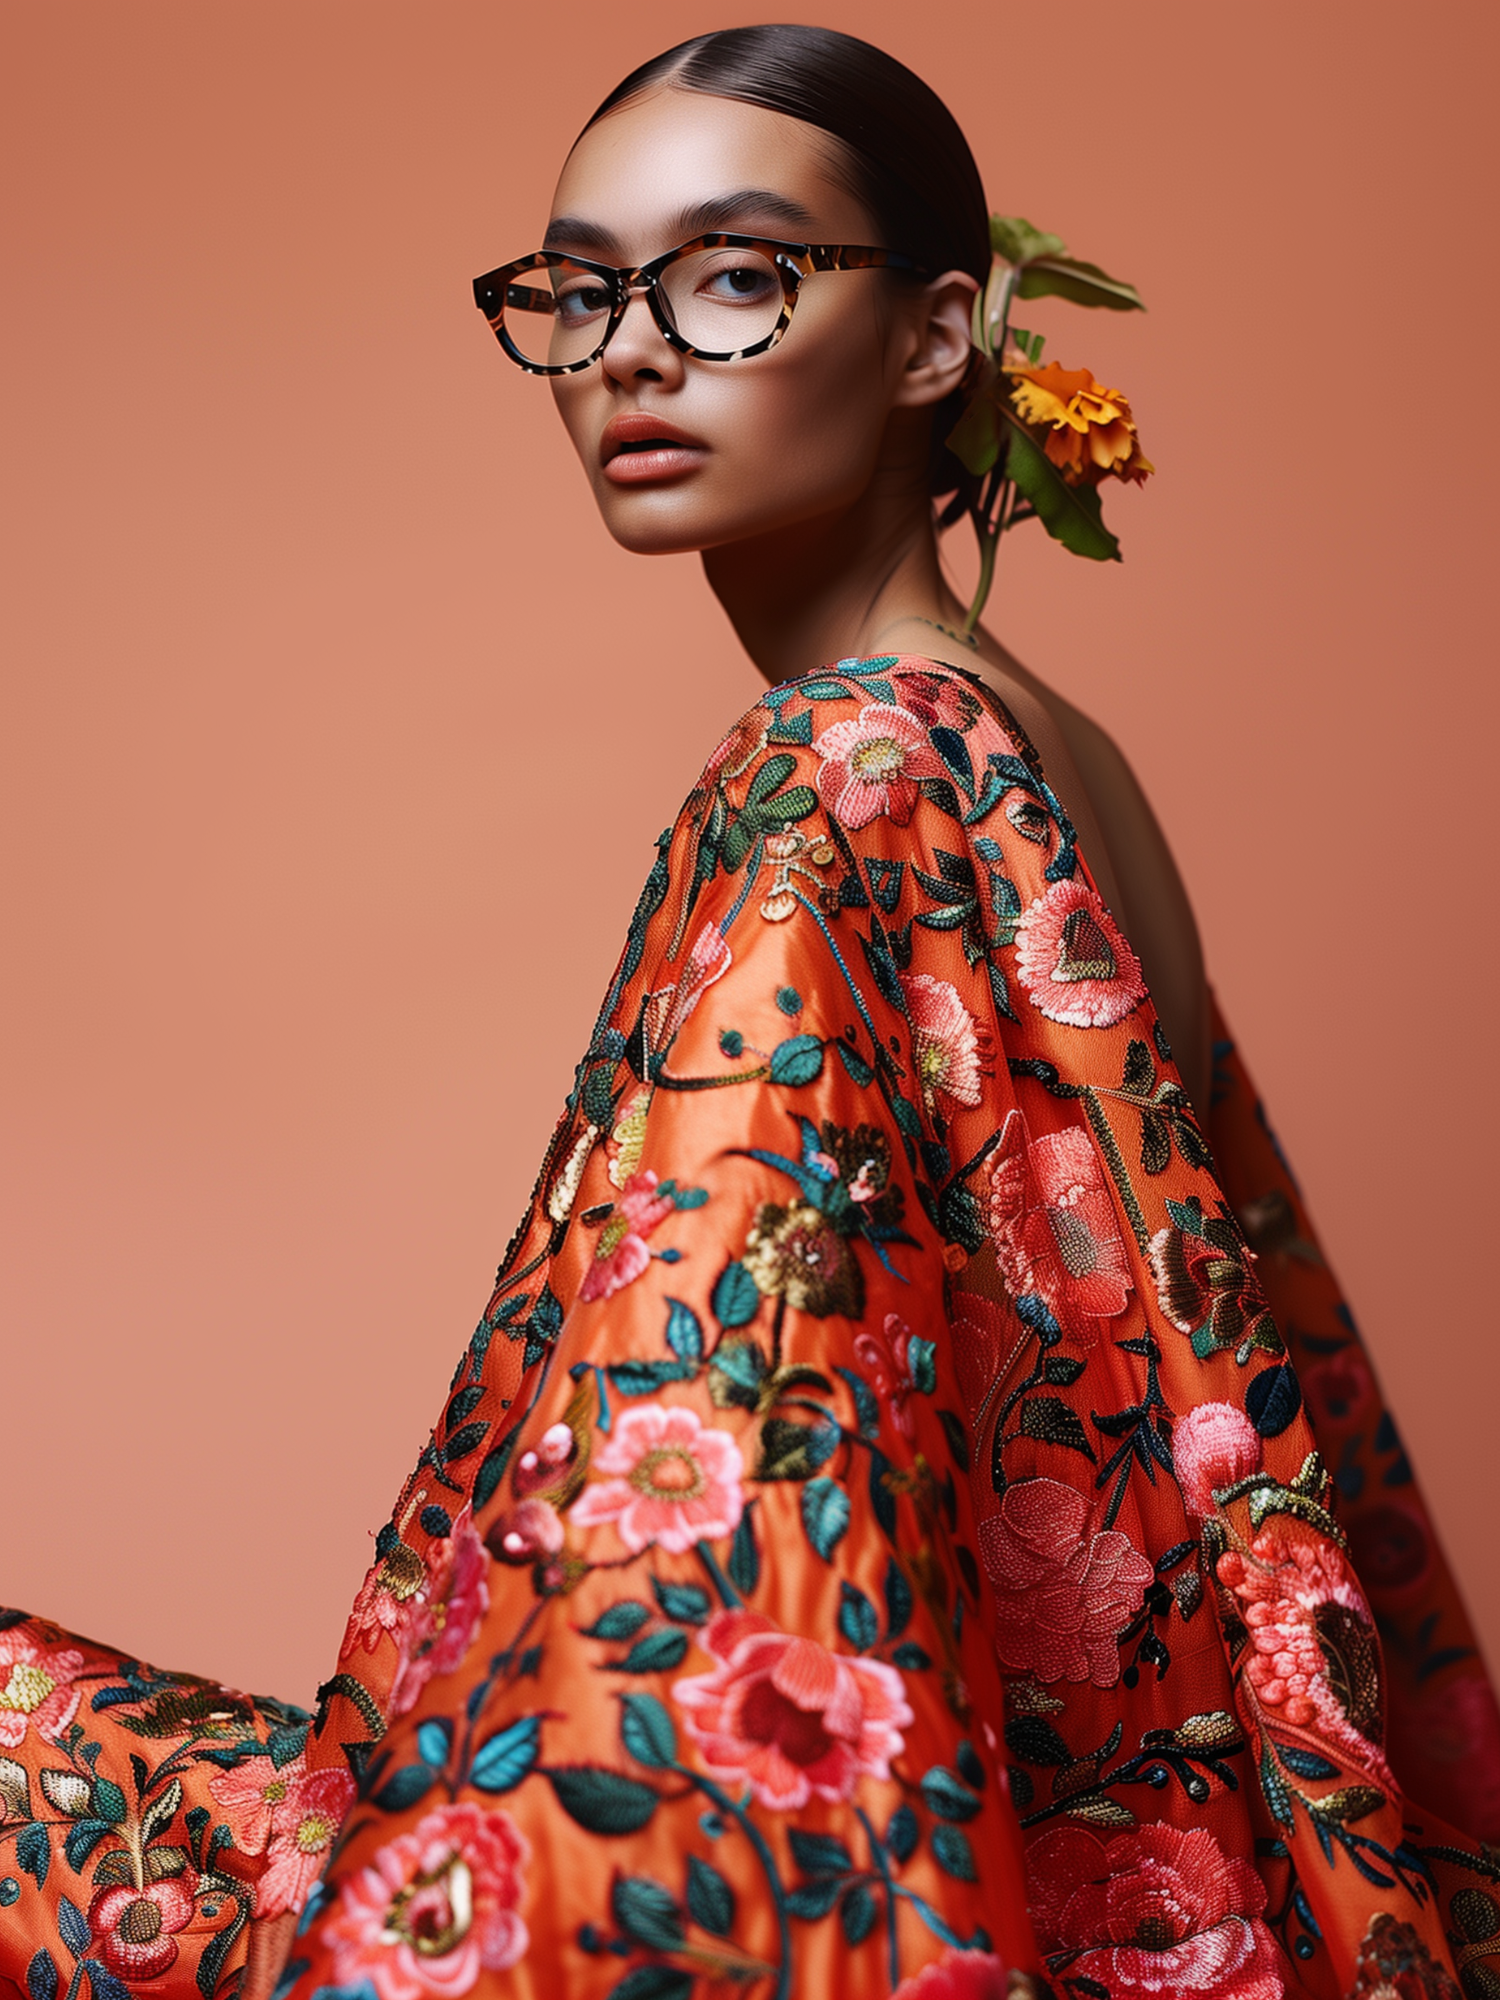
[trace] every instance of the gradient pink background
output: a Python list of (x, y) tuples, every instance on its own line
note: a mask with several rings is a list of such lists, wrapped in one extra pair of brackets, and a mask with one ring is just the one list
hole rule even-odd
[[(510, 7), (462, 0), (13, 0), (0, 26), (5, 203), (6, 1201), (0, 1597), (169, 1662), (304, 1700), (330, 1665), (351, 1593), (479, 1309), (585, 1035), (656, 836), (720, 732), (759, 687), (689, 558), (642, 562), (607, 542), (540, 386), (507, 367), (468, 299), (471, 275), (535, 243), (562, 154), (593, 103), (642, 56), (727, 17), (687, 5)], [(1026, 660), (1115, 729), (1157, 802), (1193, 890), (1216, 978), (1372, 1343), (1493, 1656), (1500, 1655), (1494, 1289), (1493, 543), (1484, 519), (1495, 457), (1493, 164), (1495, 9), (1455, 0), (1035, 7), (868, 1), (819, 8), (919, 67), (971, 133), (994, 206), (1027, 215), (1140, 285), (1152, 311), (1139, 320), (1036, 307), (1055, 354), (1131, 391), (1160, 480), (1110, 502), (1128, 561), (1097, 569), (1023, 534), (1004, 553), (994, 622)]]

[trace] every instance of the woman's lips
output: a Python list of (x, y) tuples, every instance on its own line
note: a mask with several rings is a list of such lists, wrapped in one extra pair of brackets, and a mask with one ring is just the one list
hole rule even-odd
[(678, 478), (698, 467), (706, 456), (706, 447), (674, 425), (639, 411), (613, 418), (601, 436), (601, 464), (606, 478), (619, 485), (644, 485)]

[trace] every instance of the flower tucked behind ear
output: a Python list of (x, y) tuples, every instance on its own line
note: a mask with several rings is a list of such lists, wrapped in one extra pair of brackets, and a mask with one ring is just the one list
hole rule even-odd
[(1071, 484), (1095, 484), (1110, 475), (1139, 483), (1156, 469), (1141, 451), (1129, 401), (1121, 391), (1103, 387), (1087, 369), (1069, 370), (1054, 362), (1044, 366), (1014, 365), (1007, 358), (1012, 403), (1025, 422), (1049, 427), (1044, 444), (1045, 454)]

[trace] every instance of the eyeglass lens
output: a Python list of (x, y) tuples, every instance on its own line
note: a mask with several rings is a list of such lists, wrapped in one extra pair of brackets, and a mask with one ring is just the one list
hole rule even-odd
[[(785, 299), (780, 271), (770, 250), (737, 246), (694, 251), (672, 262), (658, 280), (658, 299), (671, 325), (690, 346), (712, 353), (735, 353), (769, 337), (776, 330)], [(506, 291), (504, 325), (513, 343), (524, 359), (541, 365), (566, 366), (589, 358), (605, 336), (614, 300), (611, 287), (594, 271), (566, 262), (522, 274)]]

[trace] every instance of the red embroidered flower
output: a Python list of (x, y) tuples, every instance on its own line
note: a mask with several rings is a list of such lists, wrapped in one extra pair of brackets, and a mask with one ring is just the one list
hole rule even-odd
[[(1460, 1989), (1443, 1966), (1437, 1963), (1415, 1926), (1381, 1912), (1372, 1917), (1356, 1962), (1356, 1976), (1347, 2000), (1462, 2000)], [(1482, 1985), (1465, 1990), (1483, 1992)], [(1488, 1900), (1480, 1892), (1480, 1903)]]
[(428, 1585), (414, 1605), (403, 1636), (403, 1661), (391, 1691), (391, 1713), (398, 1716), (410, 1710), (432, 1677), (452, 1672), (462, 1661), (488, 1609), (487, 1554), (472, 1522), (472, 1509), (467, 1505), (453, 1524), (451, 1535), (434, 1543), (428, 1555)]
[(160, 1976), (174, 1964), (180, 1952), (175, 1933), (180, 1933), (193, 1917), (196, 1876), (185, 1872), (138, 1888), (130, 1884), (107, 1887), (96, 1893), (89, 1906), (88, 1917), (92, 1950), (112, 1973), (126, 1980), (149, 1980)]
[(947, 1947), (940, 1957), (900, 1984), (891, 2000), (1007, 2000), (1008, 1976), (1004, 1961), (993, 1953)]
[(963, 1106), (977, 1106), (982, 1096), (987, 1038), (952, 984), (923, 973), (900, 975), (912, 1032), (913, 1059), (922, 1096), (929, 1115), (935, 1113), (940, 1096)]
[(1050, 1020), (1079, 1027), (1100, 1028), (1115, 1025), (1139, 1004), (1146, 992), (1139, 961), (1096, 892), (1078, 877), (1056, 882), (1022, 915), (1015, 937), (1017, 977), (1033, 1003)]
[(670, 1197), (657, 1197), (658, 1176), (651, 1169), (633, 1175), (626, 1185), (617, 1206), (604, 1227), (577, 1296), (586, 1301), (610, 1297), (646, 1272), (652, 1257), (645, 1240), (675, 1207)]
[(1173, 1459), (1180, 1487), (1190, 1511), (1201, 1520), (1215, 1512), (1214, 1489), (1227, 1487), (1258, 1469), (1262, 1460), (1262, 1440), (1247, 1415), (1235, 1406), (1219, 1402), (1199, 1403), (1176, 1423), (1172, 1441)]
[(812, 747), (822, 761), (816, 782), (824, 802), (842, 824), (853, 831), (881, 816), (887, 816), (900, 826), (908, 823), (915, 808), (920, 779), (946, 777), (946, 767), (930, 743), (926, 729), (901, 707), (874, 702), (863, 707), (858, 718), (834, 723), (815, 740)]
[(1066, 1954), (1069, 1978), (1093, 1980), (1116, 2000), (1142, 1995), (1157, 2000), (1202, 1996), (1202, 2000), (1283, 2000), (1285, 1962), (1261, 1915), (1266, 1903), (1265, 1885), (1249, 1862), (1226, 1855), (1206, 1828), (1186, 1830), (1154, 1822), (1106, 1843), (1083, 1829), (1060, 1828), (1038, 1837), (1027, 1853), (1029, 1902), (1039, 1945), (1049, 1958)]
[(1099, 1321), (1122, 1313), (1132, 1287), (1129, 1263), (1109, 1187), (1093, 1141), (1080, 1126), (1030, 1141), (1022, 1114), (1011, 1111), (990, 1170), (989, 1224), (1002, 1272), (1013, 1297), (1039, 1294), (1067, 1334), (1079, 1345), (1092, 1349), (1100, 1334)]
[(71, 1724), (82, 1694), (73, 1684), (85, 1667), (84, 1655), (73, 1647), (44, 1647), (26, 1636), (24, 1625), (0, 1633), (0, 1746), (10, 1750), (21, 1746), (30, 1726), (42, 1739), (54, 1739)]
[(935, 1344), (914, 1335), (898, 1314), (888, 1313), (880, 1336), (865, 1331), (855, 1336), (854, 1356), (877, 1394), (885, 1398), (895, 1427), (905, 1438), (912, 1436), (912, 1418), (908, 1400), (916, 1389), (929, 1394), (935, 1387)]
[(849, 1800), (861, 1775), (888, 1780), (890, 1760), (905, 1746), (901, 1730), (913, 1721), (899, 1671), (881, 1662), (833, 1653), (812, 1640), (781, 1630), (761, 1614), (748, 1609), (719, 1612), (704, 1629), (700, 1642), (719, 1663), (710, 1673), (680, 1679), (671, 1690), (711, 1772), (728, 1780), (747, 1783), (759, 1803), (776, 1810), (799, 1810), (814, 1795), (832, 1801)]
[(996, 1651), (1007, 1665), (1032, 1672), (1042, 1683), (1064, 1680), (1111, 1687), (1119, 1680), (1118, 1635), (1138, 1609), (1153, 1574), (1151, 1564), (1118, 1529), (1090, 1533), (1090, 1505), (1081, 1493), (1054, 1480), (1036, 1477), (1008, 1487), (998, 1513), (978, 1523), (978, 1548), (996, 1595)]
[(486, 1545), (497, 1559), (515, 1563), (532, 1563), (557, 1553), (563, 1546), (564, 1534), (561, 1521), (555, 1509), (544, 1500), (529, 1498), (520, 1501), (512, 1511), (491, 1525), (485, 1537)]
[(413, 1613), (413, 1602), (425, 1583), (427, 1572), (420, 1556), (407, 1543), (399, 1542), (370, 1568), (354, 1601), (341, 1647), (341, 1659), (359, 1647), (372, 1652), (383, 1635), (388, 1633), (400, 1647)]
[(1256, 1537), (1247, 1556), (1234, 1549), (1218, 1558), (1217, 1576), (1237, 1597), (1252, 1643), (1245, 1656), (1245, 1672), (1263, 1709), (1298, 1729), (1312, 1729), (1354, 1758), (1377, 1783), (1389, 1788), (1393, 1781), (1377, 1742), (1383, 1728), (1379, 1648), (1369, 1611), (1351, 1568), (1333, 1544), (1293, 1536), (1284, 1529), (1267, 1527)]
[(927, 726), (942, 726), (960, 732), (967, 731), (981, 712), (981, 702), (952, 672), (922, 667), (901, 667), (892, 672), (891, 679), (902, 705)]
[(346, 1988), (368, 1979), (379, 2000), (455, 2000), (474, 1985), (482, 1969), (494, 1972), (514, 1966), (526, 1952), (530, 1936), (519, 1913), (529, 1846), (506, 1811), (461, 1803), (439, 1807), (376, 1852), (373, 1861), (343, 1882), (338, 1902), (320, 1934), (332, 1957), (332, 1984)]
[(573, 1508), (572, 1519), (584, 1527), (613, 1522), (624, 1546), (637, 1553), (654, 1543), (673, 1553), (683, 1553), (700, 1540), (721, 1538), (736, 1529), (743, 1509), (743, 1459), (737, 1441), (728, 1431), (705, 1427), (690, 1408), (657, 1403), (630, 1409), (619, 1416), (615, 1433), (594, 1455), (594, 1469), (613, 1476), (587, 1486)]

